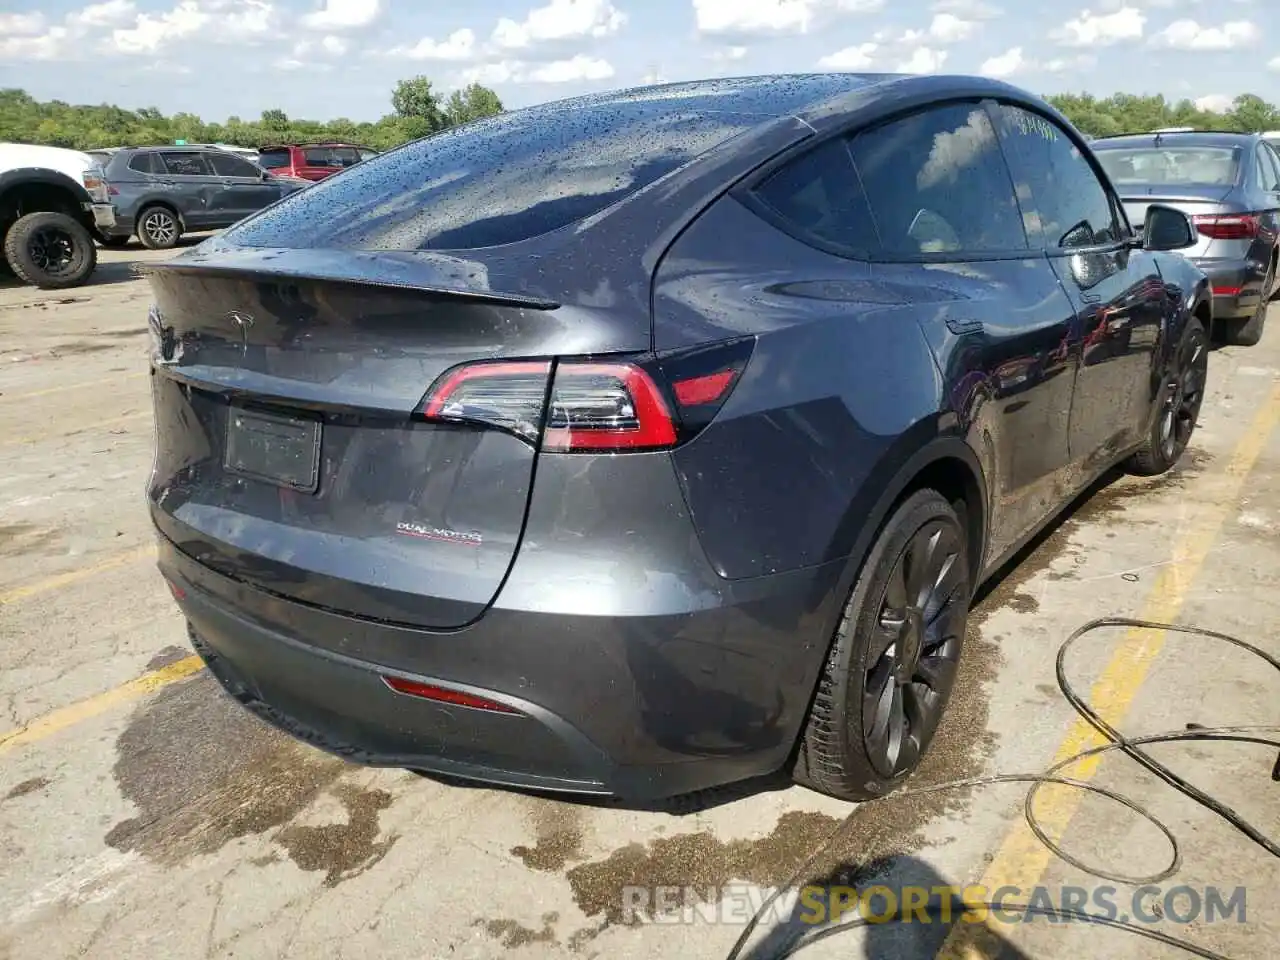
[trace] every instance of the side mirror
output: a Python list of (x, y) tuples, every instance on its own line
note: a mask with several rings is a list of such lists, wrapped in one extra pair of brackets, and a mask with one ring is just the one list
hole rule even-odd
[(1153, 203), (1146, 211), (1143, 235), (1143, 248), (1152, 251), (1173, 251), (1189, 248), (1196, 245), (1197, 231), (1190, 217), (1181, 211), (1174, 208)]

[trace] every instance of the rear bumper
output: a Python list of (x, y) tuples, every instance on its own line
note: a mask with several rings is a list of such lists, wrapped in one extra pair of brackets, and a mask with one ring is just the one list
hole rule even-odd
[(1257, 308), (1260, 301), (1267, 265), (1244, 259), (1219, 259), (1201, 258), (1192, 261), (1208, 275), (1214, 293), (1213, 306), (1215, 320), (1251, 316)]
[(96, 227), (104, 233), (114, 233), (117, 223), (114, 206), (109, 203), (93, 203), (86, 205)]
[[(159, 566), (167, 579), (179, 589), (193, 644), (223, 688), (251, 711), (293, 735), (358, 763), (409, 768), (508, 786), (653, 800), (770, 773), (786, 764), (804, 718), (834, 621), (842, 562), (737, 584), (715, 605), (651, 616), (595, 616), (573, 611), (582, 605), (566, 604), (563, 611), (493, 608), (474, 625), (444, 634), (356, 619), (263, 592), (209, 570), (161, 538)], [(404, 677), (485, 697), (518, 711), (507, 714), (425, 700), (393, 692), (381, 678), (385, 675)]]

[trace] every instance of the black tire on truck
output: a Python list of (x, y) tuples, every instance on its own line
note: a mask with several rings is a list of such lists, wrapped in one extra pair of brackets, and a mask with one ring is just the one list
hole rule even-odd
[(78, 286), (84, 283), (95, 270), (97, 259), (96, 247), (88, 229), (74, 217), (59, 212), (41, 211), (24, 215), (12, 224), (4, 238), (4, 254), (6, 263), (20, 279), (41, 289), (59, 289)]

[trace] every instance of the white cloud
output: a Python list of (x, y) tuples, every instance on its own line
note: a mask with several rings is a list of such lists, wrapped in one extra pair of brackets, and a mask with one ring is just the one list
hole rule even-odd
[(806, 33), (820, 16), (843, 13), (862, 14), (879, 11), (884, 7), (884, 0), (693, 0), (697, 29), (702, 33), (711, 35), (720, 34), (743, 35), (781, 33)]
[(1249, 21), (1234, 21), (1226, 23), (1219, 27), (1202, 26), (1195, 20), (1183, 19), (1174, 22), (1151, 39), (1153, 44), (1178, 49), (1204, 51), (1223, 51), (1249, 46), (1261, 39), (1261, 32), (1256, 25)]
[(974, 32), (976, 25), (973, 21), (963, 19), (951, 13), (937, 13), (933, 18), (928, 30), (928, 36), (934, 41), (945, 44), (956, 43), (969, 38)]
[(1004, 53), (986, 60), (981, 67), (981, 73), (987, 76), (999, 78), (1009, 77), (1023, 70), (1027, 64), (1021, 47), (1014, 47)]
[(615, 73), (613, 66), (605, 60), (580, 54), (569, 59), (559, 60), (536, 66), (518, 60), (505, 60), (481, 64), (463, 71), (459, 77), (461, 84), (478, 83), (486, 85), (496, 85), (528, 82), (554, 84), (579, 81), (596, 81), (611, 78)]
[(529, 75), (529, 79), (535, 82), (552, 84), (579, 81), (593, 81), (607, 79), (614, 75), (614, 69), (608, 61), (602, 59), (579, 54), (570, 59), (554, 61), (533, 70)]
[(364, 27), (374, 22), (382, 12), (381, 0), (324, 0), (320, 8), (304, 16), (303, 23), (308, 27), (319, 30), (339, 31)]
[(475, 33), (471, 30), (464, 28), (451, 33), (444, 41), (436, 41), (429, 37), (424, 37), (411, 47), (393, 48), (389, 55), (418, 60), (457, 61), (466, 61), (474, 59), (476, 55)]
[(745, 46), (731, 46), (711, 51), (708, 55), (709, 59), (719, 62), (728, 62), (742, 60), (747, 54), (749, 49)]
[(1138, 8), (1124, 5), (1113, 13), (1105, 14), (1096, 14), (1089, 10), (1083, 10), (1078, 18), (1068, 21), (1051, 33), (1051, 38), (1061, 46), (1080, 47), (1108, 46), (1142, 38), (1147, 18)]
[(1275, 72), (1280, 72), (1280, 55), (1268, 61), (1267, 66), (1268, 70)]
[(1075, 70), (1080, 71), (1092, 69), (1096, 64), (1096, 57), (1089, 54), (1083, 54), (1078, 56), (1052, 59), (1046, 62), (1043, 67), (1046, 72), (1057, 74)]
[(654, 70), (645, 74), (641, 79), (641, 85), (655, 85), (667, 83), (670, 80), (658, 70)]
[(61, 26), (53, 26), (45, 33), (33, 36), (8, 36), (0, 37), (0, 60), (22, 60), (37, 61), (62, 59), (70, 52), (73, 45), (68, 43), (70, 36), (68, 29)]
[(37, 12), (28, 14), (18, 13), (6, 13), (0, 12), (0, 36), (7, 39), (21, 36), (25, 37), (39, 34), (43, 32), (46, 22), (43, 14)]
[(995, 133), (985, 113), (978, 108), (971, 112), (966, 124), (953, 132), (940, 134), (934, 138), (929, 157), (917, 176), (918, 189), (926, 190), (946, 180), (956, 184), (960, 171), (969, 165), (984, 152), (995, 145)]
[(1217, 113), (1226, 113), (1234, 107), (1234, 98), (1227, 95), (1215, 94), (1201, 97), (1193, 101), (1197, 109)]
[(932, 5), (931, 9), (937, 13), (949, 13), (968, 20), (989, 20), (1001, 16), (1004, 11), (1000, 8), (982, 0), (937, 0)]
[(136, 4), (130, 0), (108, 0), (104, 2), (90, 5), (67, 16), (67, 23), (87, 27), (110, 27), (119, 26), (134, 19), (137, 15)]
[(932, 73), (940, 70), (948, 58), (948, 53), (942, 50), (938, 50), (925, 46), (920, 46), (914, 50), (910, 56), (898, 65), (896, 72), (918, 74)]
[(616, 33), (626, 23), (626, 16), (608, 0), (551, 0), (547, 5), (531, 10), (522, 22), (517, 22), (508, 18), (500, 19), (493, 32), (492, 40), (497, 47), (510, 50), (524, 49), (539, 43), (607, 36)]
[(174, 42), (185, 40), (199, 34), (202, 41), (223, 42), (240, 42), (268, 37), (276, 33), (276, 11), (272, 4), (263, 0), (182, 0), (167, 12), (138, 14), (132, 26), (115, 28), (105, 44), (109, 52), (133, 55), (163, 53)]
[(847, 47), (821, 58), (817, 63), (820, 68), (838, 71), (852, 71), (867, 70), (873, 65), (875, 56), (879, 49), (879, 44), (871, 42), (858, 45)]

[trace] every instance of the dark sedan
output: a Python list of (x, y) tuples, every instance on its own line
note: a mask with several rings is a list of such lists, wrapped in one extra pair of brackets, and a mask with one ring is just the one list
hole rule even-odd
[(1117, 462), (1142, 475), (1167, 471), (1185, 451), (1204, 394), (1211, 301), (1205, 276), (1174, 250), (1195, 242), (1185, 215), (1153, 205), (1139, 240), (1081, 135), (1043, 101), (999, 82), (967, 78), (811, 75), (667, 85), (516, 110), (408, 144), (304, 190), (154, 270), (152, 378), (158, 448), (148, 491), (163, 573), (188, 621), (191, 642), (230, 694), (273, 724), (346, 757), (509, 785), (649, 799), (785, 769), (814, 788), (850, 799), (879, 795), (901, 783), (928, 749), (955, 679), (972, 591), (1092, 481)]
[(1104, 138), (1091, 143), (1135, 223), (1140, 222), (1150, 202), (1173, 206), (1192, 216), (1198, 232), (1198, 243), (1184, 253), (1208, 273), (1213, 288), (1215, 322), (1225, 341), (1250, 346), (1261, 340), (1269, 302), (1275, 291), (1280, 233), (1280, 155), (1262, 135), (1177, 131)]

